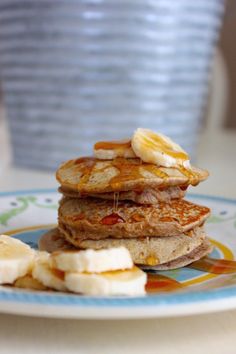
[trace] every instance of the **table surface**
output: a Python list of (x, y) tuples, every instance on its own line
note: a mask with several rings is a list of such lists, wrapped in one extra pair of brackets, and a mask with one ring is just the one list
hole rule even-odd
[[(68, 320), (32, 318), (10, 315), (0, 315), (0, 354), (11, 353), (68, 353), (124, 354), (155, 353), (169, 354), (176, 353), (199, 353), (203, 354), (209, 352), (216, 354), (221, 353), (235, 353), (236, 310), (216, 314), (193, 316), (178, 318), (163, 319), (116, 321), (100, 321)], [(236, 143), (236, 133), (209, 129), (202, 134), (199, 150), (198, 166), (207, 168), (211, 173), (209, 180), (194, 189), (194, 193), (201, 193), (236, 198), (235, 177), (236, 167), (235, 163)], [(0, 191), (36, 188), (56, 188), (56, 183), (53, 174), (44, 172), (19, 169), (7, 166), (6, 158), (8, 151), (4, 143), (1, 150), (5, 159), (0, 170)], [(0, 125), (0, 141), (4, 141), (5, 137), (1, 137), (2, 130)]]

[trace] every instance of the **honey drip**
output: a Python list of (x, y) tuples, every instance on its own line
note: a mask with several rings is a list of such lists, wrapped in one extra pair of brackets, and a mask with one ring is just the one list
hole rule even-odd
[(101, 224), (106, 225), (114, 225), (118, 223), (124, 223), (125, 221), (124, 219), (117, 214), (116, 213), (112, 213), (112, 214), (105, 216), (100, 222)]
[(158, 258), (154, 255), (150, 254), (147, 258), (146, 256), (145, 263), (146, 264), (150, 266), (155, 266), (159, 264), (160, 262)]
[(97, 142), (94, 146), (94, 150), (111, 150), (122, 149), (131, 148), (131, 140), (129, 139), (126, 140), (110, 141), (105, 141)]
[(145, 170), (162, 179), (164, 184), (165, 179), (167, 179), (169, 175), (159, 169), (161, 168), (150, 164), (142, 163), (142, 161), (138, 159), (132, 159), (130, 162), (129, 159), (122, 159), (116, 158), (118, 159), (113, 160), (113, 166), (119, 171), (118, 175), (114, 176), (111, 180), (110, 182), (110, 186), (115, 190), (117, 190), (121, 187), (124, 182), (128, 182), (133, 181), (140, 179), (142, 179), (145, 177), (140, 173), (140, 169), (139, 166), (143, 166)]
[(139, 169), (137, 166), (139, 160), (135, 160), (135, 164), (133, 158), (131, 163), (128, 159), (118, 159), (120, 158), (113, 160), (113, 166), (118, 169), (119, 173), (110, 180), (110, 186), (115, 190), (119, 190), (124, 182), (126, 182), (135, 180), (143, 178), (143, 177), (140, 173)]
[(194, 186), (198, 184), (198, 178), (197, 174), (192, 171), (191, 170), (186, 168), (183, 166), (178, 166), (179, 171), (188, 178), (189, 182), (190, 182), (190, 184), (194, 185)]
[(114, 192), (114, 194), (113, 207), (114, 211), (117, 211), (118, 210), (119, 196), (119, 192)]
[(148, 294), (152, 293), (165, 292), (169, 292), (177, 290), (183, 288), (183, 285), (179, 282), (169, 277), (163, 275), (157, 274), (148, 274), (148, 280), (146, 286), (146, 290)]
[[(167, 187), (167, 183), (169, 176), (166, 172), (162, 171), (161, 168), (152, 164), (142, 162), (140, 159), (136, 158), (129, 159), (123, 158), (117, 158), (110, 161), (111, 165), (117, 169), (117, 173), (109, 182), (109, 187), (114, 191), (118, 191), (122, 190), (123, 184), (127, 182), (130, 182), (144, 179), (144, 175), (141, 173), (141, 169), (147, 172), (150, 172), (153, 176), (158, 177), (162, 180), (160, 184), (159, 189), (163, 190)], [(86, 185), (89, 179), (98, 160), (92, 157), (85, 157), (76, 160), (75, 165), (79, 165), (78, 169), (81, 174), (80, 181), (77, 188), (83, 194), (83, 185)], [(181, 173), (186, 176), (190, 184), (197, 185), (198, 181), (198, 174), (186, 168), (182, 165), (178, 166), (178, 168)], [(106, 172), (107, 168), (112, 167), (107, 165), (96, 171), (107, 173)], [(179, 187), (183, 190), (186, 190), (188, 186), (186, 184)], [(108, 149), (108, 144), (115, 144), (115, 142), (104, 142)], [(117, 143), (117, 146), (128, 144), (128, 142), (124, 143)], [(96, 145), (101, 146), (102, 142), (95, 144)]]
[(188, 154), (183, 151), (175, 151), (172, 146), (171, 144), (166, 141), (160, 136), (152, 132), (149, 132), (148, 137), (144, 135), (142, 135), (142, 141), (144, 148), (154, 150), (161, 151), (170, 156), (177, 159), (185, 161), (190, 159), (189, 158)]
[(145, 166), (145, 170), (146, 170), (158, 177), (159, 177), (164, 180), (168, 178), (169, 177), (167, 173), (163, 172), (160, 168), (154, 165), (152, 165), (146, 164)]
[(55, 268), (52, 268), (51, 270), (54, 275), (61, 280), (64, 280), (65, 274), (64, 272), (59, 270)]
[(216, 259), (209, 257), (206, 257), (194, 262), (187, 267), (202, 271), (217, 274), (225, 274), (236, 273), (236, 261), (221, 259)]
[(76, 164), (80, 165), (79, 166), (79, 169), (81, 173), (81, 176), (80, 181), (77, 188), (80, 189), (83, 185), (87, 183), (89, 179), (94, 167), (96, 163), (96, 158), (90, 157), (84, 157), (76, 160)]

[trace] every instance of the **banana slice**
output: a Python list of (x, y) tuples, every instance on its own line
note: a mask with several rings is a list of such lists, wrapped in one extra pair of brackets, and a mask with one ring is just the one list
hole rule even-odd
[(121, 271), (107, 272), (98, 274), (80, 273), (66, 273), (65, 278), (65, 283), (68, 289), (73, 292), (77, 293), (81, 293), (87, 295), (141, 295), (145, 294), (145, 286), (147, 279), (146, 273), (134, 266), (131, 270)]
[(32, 277), (32, 275), (28, 275), (28, 274), (24, 276), (17, 279), (14, 283), (14, 287), (18, 288), (36, 290), (42, 291), (44, 290), (48, 290), (48, 288), (46, 287), (40, 282)]
[(162, 134), (156, 133), (148, 129), (138, 128), (135, 132), (132, 138), (131, 143), (133, 150), (138, 157), (143, 161), (149, 163), (155, 164), (159, 166), (168, 167), (174, 167), (177, 165), (182, 165), (185, 167), (190, 167), (189, 156), (179, 145), (174, 142), (168, 137)]
[(49, 264), (50, 260), (50, 256), (51, 254), (49, 252), (45, 251), (37, 251), (35, 257), (35, 259), (34, 266), (36, 262), (47, 263)]
[(33, 277), (41, 283), (46, 287), (54, 289), (60, 291), (66, 291), (66, 288), (64, 280), (64, 272), (61, 271), (50, 267), (50, 255), (45, 252), (39, 252), (34, 265), (32, 273)]
[(6, 235), (1, 235), (0, 238), (0, 284), (12, 284), (18, 278), (25, 275), (31, 271), (35, 255), (35, 251), (21, 241)]
[(105, 142), (97, 142), (94, 146), (94, 154), (97, 159), (106, 160), (111, 160), (119, 157), (130, 158), (134, 158), (136, 157), (134, 152), (131, 146), (131, 140), (129, 139), (124, 139), (124, 140)]
[(124, 247), (101, 250), (71, 251), (59, 251), (51, 255), (46, 252), (36, 252), (27, 245), (19, 240), (1, 234), (0, 239), (0, 284), (14, 284), (15, 287), (24, 288), (28, 288), (36, 290), (46, 290), (49, 288), (61, 291), (69, 290), (73, 292), (91, 295), (141, 295), (145, 293), (146, 275), (143, 271), (136, 267), (133, 267), (133, 263), (129, 251)]
[(129, 252), (126, 248), (122, 246), (123, 247), (111, 248), (110, 249), (92, 250), (92, 249), (80, 251), (62, 251), (54, 252), (51, 256), (51, 267), (56, 268), (62, 271), (75, 272), (84, 272), (97, 273), (116, 270), (129, 269), (133, 267), (133, 262), (131, 256)]

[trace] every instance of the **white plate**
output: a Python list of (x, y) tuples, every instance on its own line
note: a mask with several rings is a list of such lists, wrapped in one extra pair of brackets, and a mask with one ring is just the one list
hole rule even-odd
[[(162, 272), (158, 273), (175, 280), (182, 284), (183, 288), (171, 292), (153, 293), (140, 297), (91, 297), (52, 292), (39, 292), (2, 287), (0, 289), (0, 312), (37, 316), (68, 318), (107, 319), (119, 319), (180, 316), (185, 315), (212, 312), (236, 308), (236, 273), (225, 275), (220, 275), (203, 272), (186, 267), (178, 270)], [(57, 204), (59, 196), (54, 190), (35, 190), (31, 191), (0, 193), (0, 233), (7, 233), (28, 243), (33, 247), (37, 247), (37, 240), (39, 236), (54, 225), (57, 219)], [(222, 198), (194, 195), (187, 197), (198, 203), (209, 206), (213, 211), (206, 227), (215, 248), (212, 254), (214, 258), (233, 260), (236, 253), (236, 201)]]

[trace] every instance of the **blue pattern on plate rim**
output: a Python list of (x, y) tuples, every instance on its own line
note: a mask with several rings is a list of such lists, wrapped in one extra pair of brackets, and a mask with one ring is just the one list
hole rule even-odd
[[(100, 307), (139, 307), (150, 306), (161, 307), (166, 306), (208, 302), (220, 300), (224, 300), (236, 297), (236, 286), (234, 285), (229, 287), (217, 289), (184, 293), (172, 293), (153, 295), (138, 297), (95, 297), (72, 295), (72, 294), (38, 293), (30, 292), (22, 290), (6, 290), (0, 291), (0, 301), (14, 302), (16, 303), (49, 305), (52, 306), (78, 306), (89, 307), (93, 306)], [(43, 189), (41, 190), (31, 190), (11, 192), (1, 192), (0, 196), (11, 196), (27, 194), (55, 193), (55, 189)], [(210, 196), (195, 194), (191, 194), (187, 196), (192, 199), (195, 198), (223, 202), (236, 205), (236, 200), (220, 197)]]

